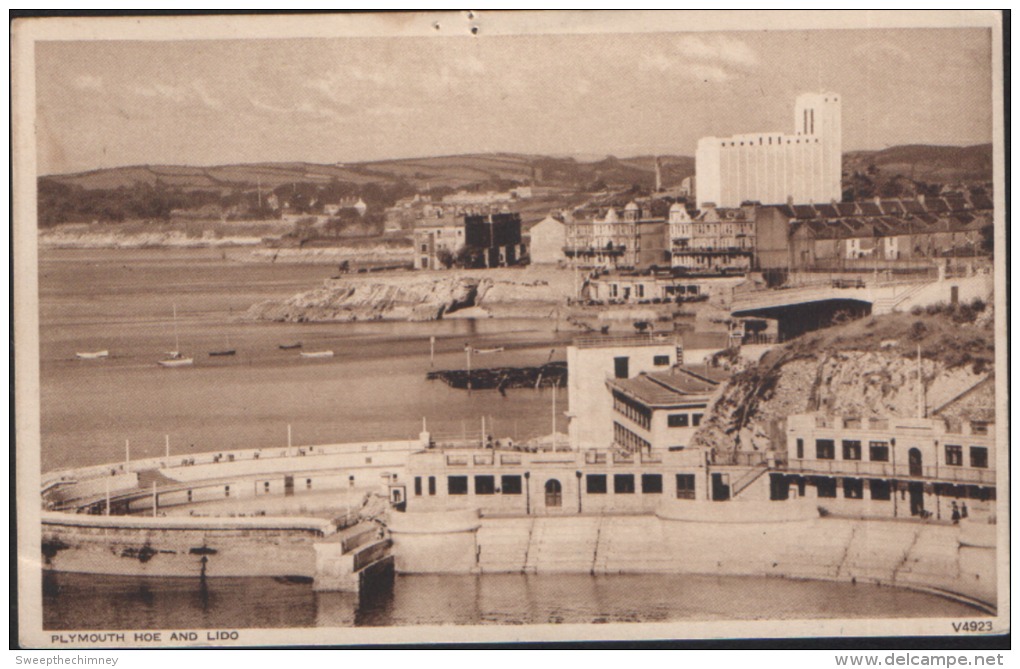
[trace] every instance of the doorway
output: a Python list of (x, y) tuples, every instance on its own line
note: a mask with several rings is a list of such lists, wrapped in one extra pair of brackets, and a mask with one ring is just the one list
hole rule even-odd
[(550, 479), (545, 484), (545, 507), (562, 507), (562, 484), (556, 479)]
[(286, 475), (284, 481), (284, 488), (285, 496), (294, 496), (294, 477), (291, 475)]
[(923, 475), (922, 458), (922, 454), (918, 448), (911, 448), (908, 453), (909, 473), (910, 477), (920, 477)]
[(923, 483), (919, 482), (910, 482), (908, 485), (908, 490), (910, 509), (911, 516), (919, 516), (924, 514), (924, 504)]

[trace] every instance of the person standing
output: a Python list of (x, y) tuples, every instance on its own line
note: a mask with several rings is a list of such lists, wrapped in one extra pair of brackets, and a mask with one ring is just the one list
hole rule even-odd
[(958, 524), (960, 520), (961, 515), (960, 510), (955, 500), (952, 503), (952, 520), (953, 524)]

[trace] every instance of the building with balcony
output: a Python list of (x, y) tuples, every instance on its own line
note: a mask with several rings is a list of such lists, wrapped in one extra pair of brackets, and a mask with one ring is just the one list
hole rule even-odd
[(720, 209), (711, 204), (692, 218), (683, 205), (678, 203), (671, 207), (669, 217), (671, 267), (674, 274), (681, 275), (710, 276), (743, 275), (752, 269), (755, 250), (756, 212), (753, 206), (728, 209)]
[(568, 259), (575, 259), (580, 267), (590, 267), (643, 269), (669, 266), (667, 219), (647, 217), (636, 202), (630, 202), (624, 208), (622, 214), (611, 206), (601, 215), (597, 215), (589, 219), (578, 219), (568, 223), (566, 244), (563, 250)]
[(789, 416), (787, 420), (787, 458), (783, 473), (771, 473), (772, 499), (785, 499), (792, 496), (816, 498), (820, 505), (833, 512), (855, 515), (915, 516), (951, 519), (953, 504), (969, 504), (970, 516), (991, 514), (996, 489), (994, 423), (980, 421), (954, 421), (941, 418), (856, 418), (810, 413)]

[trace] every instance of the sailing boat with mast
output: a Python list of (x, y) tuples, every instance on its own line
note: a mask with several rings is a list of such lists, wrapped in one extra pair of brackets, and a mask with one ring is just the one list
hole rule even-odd
[(173, 305), (173, 320), (174, 326), (175, 346), (174, 350), (166, 353), (167, 357), (157, 363), (163, 367), (178, 367), (189, 366), (193, 364), (193, 358), (188, 357), (184, 357), (180, 351), (179, 340), (179, 336), (177, 324), (177, 320), (176, 304)]

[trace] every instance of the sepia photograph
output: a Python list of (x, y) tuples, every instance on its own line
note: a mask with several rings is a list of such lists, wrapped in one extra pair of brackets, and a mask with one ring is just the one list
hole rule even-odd
[(1008, 385), (1002, 18), (1000, 11), (949, 12), (561, 11), (29, 18), (12, 20), (12, 238), (17, 510), (17, 604), (20, 645), (42, 649), (907, 636), (980, 636), (1009, 633)]

